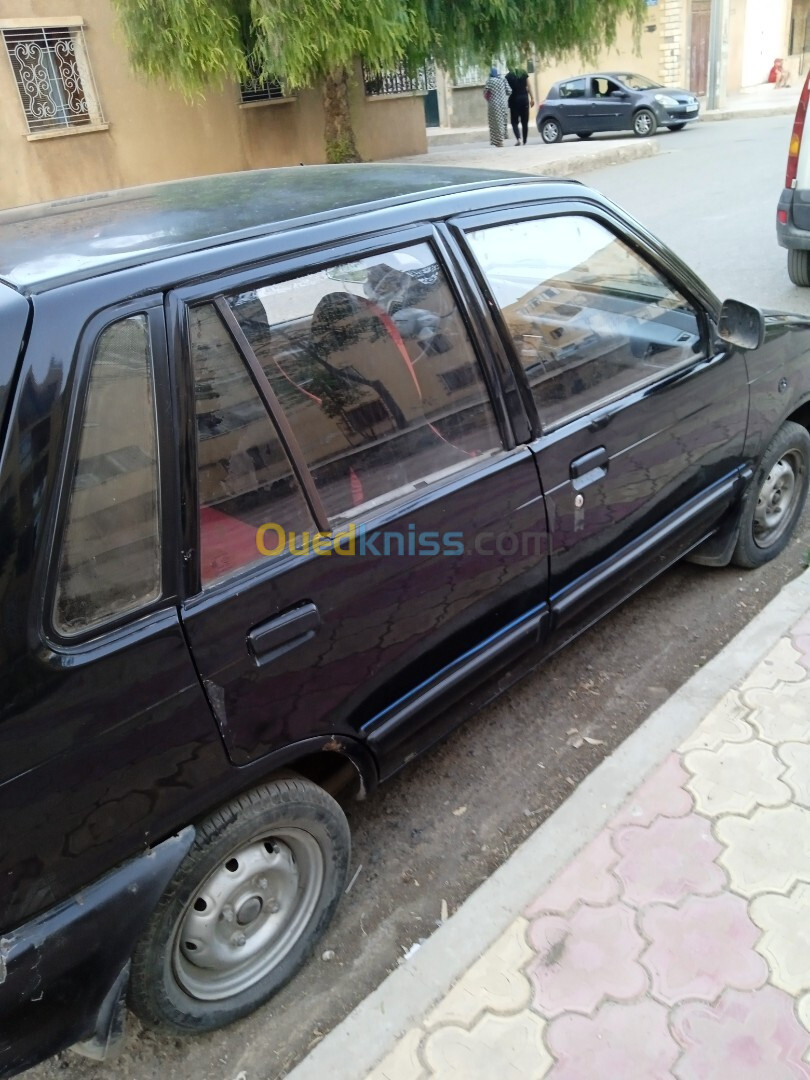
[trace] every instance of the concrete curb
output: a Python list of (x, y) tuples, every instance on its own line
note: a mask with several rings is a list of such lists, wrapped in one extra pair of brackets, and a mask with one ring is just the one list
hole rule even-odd
[(517, 171), (546, 176), (570, 176), (611, 165), (628, 162), (657, 155), (660, 151), (660, 146), (652, 140), (646, 140), (614, 147), (607, 147), (584, 154), (574, 154), (564, 159), (540, 162), (528, 166), (524, 165)]
[(398, 1038), (446, 994), (450, 987), (497, 938), (539, 892), (604, 825), (657, 765), (694, 730), (698, 723), (735, 683), (743, 678), (810, 607), (810, 570), (784, 588), (733, 640), (691, 678), (586, 779), (561, 807), (427, 940), (417, 954), (392, 973), (286, 1077), (290, 1080), (361, 1080), (395, 1045)]
[(719, 109), (705, 112), (701, 116), (701, 122), (707, 122), (735, 119), (767, 117), (781, 115), (794, 115), (797, 107), (796, 101), (790, 101), (775, 105), (771, 106), (758, 106), (747, 109)]

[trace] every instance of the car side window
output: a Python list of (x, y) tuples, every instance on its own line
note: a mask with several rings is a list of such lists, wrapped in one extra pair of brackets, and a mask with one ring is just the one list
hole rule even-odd
[(484, 455), (501, 451), (501, 442), (483, 375), (450, 288), (431, 248), (424, 243), (257, 288), (226, 298), (284, 410), (331, 522), (347, 518), (412, 494), (416, 490), (466, 468)]
[(94, 350), (81, 423), (78, 456), (73, 470), (66, 523), (59, 560), (53, 625), (64, 637), (88, 631), (157, 599), (161, 592), (158, 454), (153, 367), (147, 315), (137, 314), (110, 325), (100, 334)]
[(469, 233), (467, 237), (502, 313), (518, 359), (526, 373), (543, 427), (550, 427), (597, 404), (660, 377), (664, 373), (705, 356), (700, 321), (694, 308), (662, 275), (605, 226), (583, 215), (564, 215), (480, 229)]
[(257, 541), (258, 528), (265, 523), (275, 523), (288, 532), (297, 533), (314, 528), (311, 514), (292, 471), (287, 455), (244, 363), (213, 303), (206, 303), (189, 308), (188, 326), (194, 379), (199, 505), (200, 571), (204, 588), (262, 560)]
[(560, 98), (581, 98), (586, 96), (587, 88), (586, 84), (587, 80), (583, 78), (563, 83), (560, 87)]

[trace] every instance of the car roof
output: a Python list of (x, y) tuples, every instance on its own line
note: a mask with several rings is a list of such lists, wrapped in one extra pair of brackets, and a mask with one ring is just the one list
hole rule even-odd
[(92, 277), (101, 271), (133, 266), (187, 252), (360, 212), (366, 209), (422, 200), (471, 188), (537, 181), (537, 177), (504, 171), (398, 164), (348, 165), (291, 167), (215, 175), (92, 194), (0, 212), (0, 279), (23, 292), (36, 292), (63, 283)]
[(623, 70), (621, 71), (601, 71), (578, 74), (558, 81), (563, 82), (572, 81), (583, 78), (608, 78), (623, 79), (629, 76), (634, 76), (639, 73)]

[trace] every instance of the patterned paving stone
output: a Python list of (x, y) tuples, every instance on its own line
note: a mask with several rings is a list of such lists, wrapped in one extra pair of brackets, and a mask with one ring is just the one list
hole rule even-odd
[(753, 738), (755, 732), (747, 720), (749, 709), (742, 701), (738, 692), (732, 690), (728, 692), (718, 704), (710, 711), (690, 737), (680, 747), (681, 753), (693, 749), (715, 749), (728, 742), (738, 743)]
[(720, 818), (715, 827), (718, 838), (727, 849), (719, 856), (719, 862), (727, 869), (732, 889), (748, 897), (767, 892), (780, 892), (786, 895), (797, 881), (810, 881), (810, 810), (792, 804), (786, 807), (757, 809), (750, 818), (736, 817)]
[[(780, 746), (776, 752), (787, 768), (781, 779), (791, 787), (795, 801), (806, 807), (810, 807), (810, 744), (800, 743), (787, 743)], [(810, 704), (810, 692), (807, 698)]]
[(424, 1036), (424, 1032), (418, 1028), (410, 1030), (400, 1039), (395, 1047), (372, 1072), (368, 1074), (366, 1080), (427, 1080), (428, 1075), (421, 1063), (418, 1056), (418, 1047)]
[(768, 977), (768, 965), (752, 950), (760, 932), (748, 916), (746, 901), (732, 894), (726, 893), (715, 897), (689, 897), (679, 909), (664, 905), (653, 905), (640, 912), (641, 932), (652, 942), (640, 959), (651, 975), (653, 995), (672, 1006), (688, 998), (701, 998), (711, 1003), (726, 986), (752, 990), (764, 985)]
[(575, 904), (581, 902), (589, 904), (609, 904), (619, 896), (619, 883), (610, 871), (619, 856), (610, 843), (610, 834), (604, 830), (581, 851), (527, 910), (526, 914), (530, 919), (543, 912), (566, 912)]
[(745, 692), (744, 699), (751, 709), (750, 721), (761, 738), (768, 742), (779, 744), (786, 742), (810, 742), (810, 710), (808, 706), (808, 698), (810, 690), (806, 684), (779, 687), (778, 693), (770, 689), (752, 689)]
[(697, 811), (710, 816), (726, 813), (749, 814), (757, 805), (776, 806), (785, 804), (791, 797), (791, 789), (778, 778), (786, 769), (775, 754), (772, 745), (758, 740), (753, 740), (745, 743), (727, 744), (716, 750), (692, 750), (684, 756), (684, 764), (692, 775), (687, 783), (687, 787), (694, 797)]
[(691, 893), (710, 895), (721, 891), (727, 878), (715, 861), (722, 849), (712, 835), (709, 822), (695, 813), (679, 819), (659, 818), (648, 828), (632, 826), (617, 830), (612, 841), (622, 857), (613, 870), (622, 883), (624, 900), (637, 907), (654, 902), (677, 903)]
[(672, 1075), (671, 1068), (680, 1050), (668, 1029), (666, 1008), (654, 1002), (646, 1000), (631, 1005), (605, 1004), (590, 1018), (569, 1013), (549, 1023), (546, 1033), (547, 1043), (557, 1062), (548, 1075), (550, 1080), (661, 1080)]
[(447, 1080), (543, 1080), (553, 1062), (543, 1042), (544, 1021), (529, 1011), (505, 1018), (486, 1013), (470, 1031), (454, 1026), (442, 1027), (427, 1037), (423, 1051), (430, 1075)]
[(689, 778), (689, 774), (685, 772), (679, 755), (673, 753), (668, 756), (664, 762), (633, 794), (611, 823), (611, 827), (633, 824), (647, 826), (658, 816), (664, 816), (672, 818), (683, 816), (691, 812), (693, 805), (691, 797), (684, 789), (684, 785)]
[[(810, 993), (803, 996), (800, 1000), (797, 1007), (797, 1012), (800, 1020), (806, 1029), (810, 1032)], [(809, 1060), (810, 1050), (805, 1055), (805, 1060)]]
[(439, 1024), (454, 1024), (468, 1028), (483, 1010), (500, 1013), (512, 1013), (529, 1006), (531, 989), (528, 979), (520, 971), (535, 955), (526, 940), (528, 922), (520, 917), (508, 929), (468, 970), (433, 1011), (426, 1016), (425, 1027), (433, 1027)]
[(810, 885), (802, 883), (794, 888), (789, 896), (768, 894), (755, 898), (750, 905), (751, 918), (764, 932), (756, 947), (766, 960), (772, 972), (771, 982), (796, 997), (810, 990), (810, 921), (807, 916), (810, 911)]
[(810, 1069), (802, 1057), (810, 1046), (810, 1037), (796, 1018), (791, 997), (771, 985), (751, 993), (729, 990), (722, 995), (714, 1007), (694, 1002), (680, 1006), (672, 1013), (672, 1030), (685, 1049), (672, 1073), (681, 1080), (808, 1080)]
[(780, 683), (800, 682), (807, 678), (807, 671), (800, 662), (801, 654), (788, 637), (782, 637), (767, 656), (756, 666), (739, 686), (743, 692), (755, 687), (774, 688)]
[(580, 907), (569, 917), (543, 916), (530, 925), (529, 938), (538, 955), (527, 970), (534, 988), (533, 1007), (547, 1018), (568, 1011), (592, 1012), (604, 996), (627, 1000), (644, 992), (648, 986), (647, 976), (637, 959), (645, 944), (634, 926), (634, 913), (622, 903), (603, 908)]
[(805, 615), (794, 627), (790, 635), (794, 646), (799, 653), (798, 662), (810, 672), (810, 615)]

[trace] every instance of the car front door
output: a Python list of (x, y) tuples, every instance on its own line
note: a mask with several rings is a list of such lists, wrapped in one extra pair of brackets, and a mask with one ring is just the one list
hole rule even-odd
[(747, 372), (741, 354), (712, 343), (711, 316), (673, 264), (663, 264), (624, 223), (583, 203), (526, 220), (466, 225), (467, 237), (537, 409), (538, 434), (531, 446), (537, 457), (549, 513), (551, 606), (562, 636), (572, 636), (709, 533), (739, 491), (748, 406)]
[(480, 361), (432, 232), (423, 230), (384, 251), (355, 248), (338, 262), (301, 270), (283, 266), (184, 292), (173, 304), (188, 355), (178, 357), (178, 370), (194, 374), (185, 390), (190, 418), (190, 474), (197, 476), (196, 511), (190, 524), (189, 549), (197, 553), (182, 621), (232, 761), (239, 763), (323, 736), (368, 740), (385, 775), (443, 732), (437, 716), (481, 674), (535, 643), (545, 624), (547, 589), (547, 536), (545, 510), (532, 453), (516, 443), (492, 358)]
[(624, 93), (616, 81), (603, 76), (589, 80), (591, 84), (591, 113), (594, 120), (592, 130), (600, 132), (621, 130), (629, 125), (622, 113), (629, 113), (627, 104), (623, 99)]

